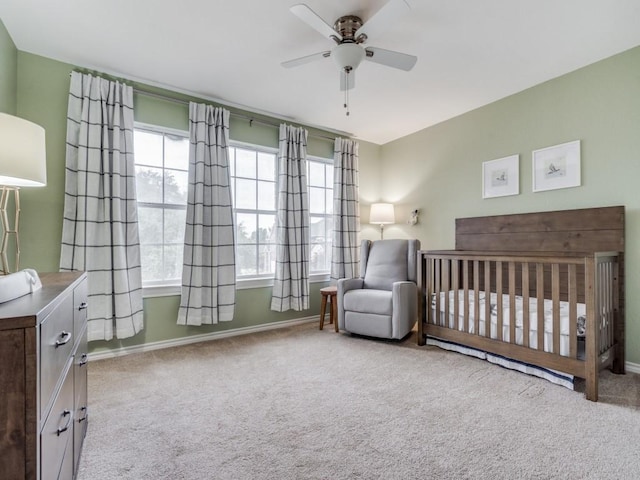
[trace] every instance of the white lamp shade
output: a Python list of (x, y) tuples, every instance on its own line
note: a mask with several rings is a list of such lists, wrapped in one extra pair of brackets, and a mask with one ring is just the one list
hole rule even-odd
[(46, 158), (45, 131), (41, 126), (20, 118), (0, 112), (0, 185), (22, 187), (46, 186)]
[(371, 205), (370, 214), (370, 224), (375, 224), (380, 225), (391, 224), (395, 223), (394, 207), (393, 204), (385, 203), (375, 203)]

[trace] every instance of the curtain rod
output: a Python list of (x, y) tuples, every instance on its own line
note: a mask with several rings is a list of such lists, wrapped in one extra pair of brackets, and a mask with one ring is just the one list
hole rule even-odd
[[(172, 102), (184, 105), (189, 105), (189, 101), (180, 99), (165, 95), (144, 90), (134, 87), (133, 92), (137, 94)], [(250, 126), (254, 123), (276, 128), (279, 128), (280, 124), (263, 120), (256, 119), (248, 115), (233, 112), (229, 112), (231, 116), (249, 121)], [(309, 136), (312, 137), (334, 141), (336, 137), (333, 137), (324, 135), (309, 133)]]

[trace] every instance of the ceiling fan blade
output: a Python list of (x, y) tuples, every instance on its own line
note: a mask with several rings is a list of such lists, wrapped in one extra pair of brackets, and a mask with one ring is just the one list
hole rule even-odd
[(348, 73), (341, 71), (340, 74), (340, 90), (343, 91), (348, 90), (352, 90), (355, 86), (355, 70), (352, 70)]
[(314, 61), (329, 57), (331, 53), (330, 51), (324, 51), (290, 60), (282, 62), (281, 65), (286, 68), (290, 68), (305, 64), (310, 63)]
[(417, 61), (417, 57), (415, 56), (393, 51), (383, 49), (374, 47), (368, 47), (364, 50), (367, 52), (365, 59), (369, 61), (405, 71), (409, 71), (413, 68)]
[(342, 36), (337, 32), (308, 6), (304, 4), (296, 4), (289, 8), (291, 12), (325, 37), (331, 40), (333, 36), (338, 39), (338, 41), (342, 40)]
[(406, 13), (410, 10), (409, 4), (404, 0), (389, 0), (386, 4), (359, 28), (355, 33), (355, 38), (358, 38), (362, 34), (366, 35), (367, 38), (372, 38), (379, 35), (395, 21), (395, 19)]

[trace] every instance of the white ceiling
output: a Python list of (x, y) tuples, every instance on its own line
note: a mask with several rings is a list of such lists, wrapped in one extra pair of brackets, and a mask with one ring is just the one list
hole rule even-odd
[(310, 125), (349, 133), (362, 140), (383, 144), (640, 44), (640, 0), (407, 0), (413, 9), (377, 38), (370, 38), (366, 45), (417, 55), (419, 60), (413, 70), (408, 73), (365, 61), (358, 69), (356, 87), (350, 94), (351, 115), (346, 117), (339, 85), (339, 73), (330, 58), (288, 70), (279, 65), (282, 61), (330, 49), (333, 44), (289, 12), (289, 6), (303, 1), (331, 25), (340, 15), (357, 14), (366, 22), (387, 0), (1, 0), (0, 16), (19, 50), (187, 92)]

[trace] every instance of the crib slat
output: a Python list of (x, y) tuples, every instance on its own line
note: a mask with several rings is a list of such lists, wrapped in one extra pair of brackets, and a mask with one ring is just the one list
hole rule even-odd
[(544, 265), (540, 263), (536, 263), (536, 290), (537, 312), (537, 349), (544, 352), (544, 332), (545, 328), (544, 321)]
[(552, 316), (553, 328), (552, 332), (553, 346), (553, 353), (560, 355), (560, 349), (561, 329), (560, 320), (560, 283), (559, 272), (560, 274), (559, 264), (553, 263), (551, 267), (552, 277), (551, 281), (552, 285)]
[(444, 305), (444, 325), (449, 328), (451, 327), (450, 320), (450, 292), (451, 288), (450, 273), (450, 262), (452, 262), (448, 259), (443, 261), (443, 291), (445, 292)]
[(502, 332), (503, 324), (503, 272), (502, 261), (496, 262), (496, 292), (497, 314), (497, 332), (496, 339), (502, 342), (503, 338), (503, 330)]
[(529, 275), (530, 275), (528, 262), (524, 262), (522, 265), (522, 286), (523, 308), (523, 346), (529, 347), (530, 328), (530, 324), (529, 285)]
[(569, 356), (572, 358), (577, 358), (577, 286), (576, 265), (568, 265), (568, 291), (569, 313)]
[(484, 319), (485, 333), (485, 337), (491, 338), (491, 310), (490, 303), (491, 289), (490, 285), (491, 277), (491, 262), (487, 260), (484, 263), (484, 269), (485, 277), (484, 281), (485, 295), (485, 312)]
[(463, 307), (464, 305), (463, 314), (463, 329), (465, 332), (469, 332), (469, 263), (467, 260), (463, 260)]
[(508, 265), (509, 273), (509, 306), (510, 310), (509, 321), (509, 342), (516, 344), (516, 308), (515, 271), (515, 263), (510, 261)]
[(445, 325), (442, 323), (441, 306), (441, 292), (442, 284), (441, 286), (442, 274), (442, 259), (434, 259), (435, 265), (435, 313), (434, 324), (441, 325)]
[(453, 293), (453, 327), (455, 330), (459, 330), (459, 288), (460, 290), (459, 281), (459, 277), (460, 261), (457, 259), (451, 259), (452, 277), (452, 286), (451, 286)]
[(474, 332), (476, 335), (480, 335), (479, 326), (480, 309), (479, 294), (479, 280), (480, 276), (479, 271), (479, 261), (474, 259), (473, 268), (473, 274), (474, 296)]

